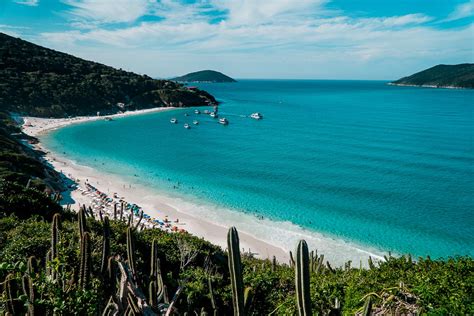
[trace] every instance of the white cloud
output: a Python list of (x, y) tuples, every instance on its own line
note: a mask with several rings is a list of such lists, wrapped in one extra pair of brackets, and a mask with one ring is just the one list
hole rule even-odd
[(16, 0), (15, 3), (23, 5), (32, 6), (38, 6), (39, 4), (39, 0)]
[(455, 10), (443, 21), (452, 21), (468, 17), (472, 17), (474, 13), (474, 0), (470, 0), (469, 2), (459, 5), (455, 8)]
[[(256, 76), (279, 76), (294, 77), (299, 73), (304, 77), (327, 77), (331, 74), (343, 76), (358, 68), (364, 79), (377, 72), (370, 65), (377, 64), (381, 73), (385, 68), (399, 71), (403, 69), (400, 65), (414, 64), (416, 60), (425, 63), (448, 63), (452, 60), (472, 62), (472, 25), (458, 29), (440, 29), (428, 24), (433, 18), (419, 13), (400, 16), (355, 18), (324, 10), (323, 0), (276, 0), (272, 1), (254, 0), (201, 0), (189, 5), (179, 1), (165, 0), (159, 2), (133, 1), (141, 4), (140, 9), (121, 21), (133, 21), (143, 12), (160, 17), (162, 21), (144, 22), (127, 27), (108, 29), (101, 28), (99, 23), (117, 21), (116, 17), (105, 9), (105, 1), (100, 5), (88, 0), (73, 0), (87, 6), (87, 10), (74, 14), (88, 20), (78, 21), (80, 28), (73, 31), (41, 33), (38, 42), (85, 57), (100, 56), (102, 62), (154, 75), (171, 76), (185, 71), (178, 71), (176, 67), (214, 68), (214, 63), (235, 69), (237, 76), (255, 76), (246, 72), (252, 69), (262, 74)], [(215, 17), (224, 18), (221, 22), (215, 23)], [(132, 57), (128, 59), (123, 57), (126, 52)], [(192, 62), (198, 60), (200, 67)]]
[(132, 22), (147, 13), (151, 0), (63, 0), (64, 3), (72, 7), (68, 12), (77, 18), (94, 21), (95, 22), (109, 23), (118, 22)]

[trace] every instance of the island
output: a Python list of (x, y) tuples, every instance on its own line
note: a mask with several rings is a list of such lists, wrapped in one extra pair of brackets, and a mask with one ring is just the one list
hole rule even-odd
[(172, 79), (173, 81), (180, 82), (197, 82), (218, 83), (223, 83), (236, 82), (236, 80), (220, 72), (211, 70), (201, 70), (203, 71), (194, 72), (178, 77)]
[(389, 83), (390, 85), (405, 86), (413, 86), (437, 88), (463, 88), (474, 89), (474, 64), (470, 63), (463, 63), (465, 64), (449, 65), (445, 65), (441, 64), (411, 75)]
[(83, 115), (94, 115), (98, 112), (104, 115), (127, 111), (159, 107), (180, 107), (213, 105), (217, 104), (215, 98), (207, 92), (197, 89), (189, 89), (183, 85), (169, 80), (157, 80), (145, 75), (137, 74), (79, 58), (34, 44), (21, 39), (0, 33), (0, 110), (41, 117), (63, 117)]

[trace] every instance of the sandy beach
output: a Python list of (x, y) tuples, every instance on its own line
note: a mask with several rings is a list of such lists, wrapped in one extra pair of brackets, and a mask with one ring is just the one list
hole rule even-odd
[[(73, 201), (69, 201), (73, 209), (78, 209), (80, 205), (92, 206), (94, 202), (94, 197), (86, 193), (87, 189), (86, 182), (109, 196), (116, 196), (122, 198), (129, 203), (138, 204), (149, 216), (162, 220), (167, 219), (177, 228), (185, 230), (194, 235), (205, 239), (225, 249), (228, 225), (221, 225), (204, 219), (197, 214), (192, 216), (192, 210), (188, 207), (185, 212), (180, 210), (172, 198), (163, 195), (159, 195), (154, 191), (142, 186), (128, 182), (116, 176), (104, 173), (86, 166), (81, 166), (66, 158), (51, 151), (40, 142), (32, 146), (47, 153), (45, 158), (55, 169), (76, 182), (78, 188), (69, 192)], [(23, 117), (23, 131), (30, 136), (39, 137), (50, 131), (72, 124), (105, 119), (105, 116), (80, 117), (60, 119), (50, 119), (31, 117)], [(287, 251), (279, 247), (272, 245), (241, 231), (239, 232), (242, 251), (249, 252), (260, 258), (271, 258), (275, 256), (279, 262), (288, 262), (289, 256)], [(173, 108), (154, 108), (106, 116), (112, 119), (132, 115), (137, 115), (160, 111), (169, 110)], [(180, 220), (176, 224), (176, 219)]]

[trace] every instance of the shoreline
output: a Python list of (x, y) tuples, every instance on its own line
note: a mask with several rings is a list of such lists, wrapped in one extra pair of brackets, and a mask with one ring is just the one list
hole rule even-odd
[(386, 85), (405, 87), (411, 87), (428, 88), (447, 89), (458, 90), (456, 89), (463, 90), (472, 90), (472, 88), (465, 87), (451, 86), (444, 86), (428, 85), (424, 84), (422, 85), (410, 84), (396, 83), (390, 82)]
[[(117, 175), (104, 172), (99, 169), (81, 165), (70, 159), (50, 150), (39, 138), (39, 143), (32, 146), (46, 153), (45, 160), (66, 177), (74, 180), (78, 188), (84, 190), (86, 181), (103, 192), (111, 195), (115, 193), (128, 202), (140, 205), (147, 214), (158, 219), (168, 218), (172, 222), (179, 218), (179, 222), (174, 225), (225, 249), (227, 231), (230, 226), (237, 226), (243, 251), (250, 252), (260, 259), (271, 259), (274, 255), (279, 263), (289, 263), (289, 250), (294, 251), (298, 239), (306, 239), (310, 247), (318, 249), (331, 264), (339, 266), (351, 259), (355, 266), (360, 265), (366, 267), (368, 257), (372, 256), (375, 260), (383, 260), (383, 253), (375, 249), (366, 250), (359, 246), (314, 232), (310, 232), (291, 223), (272, 221), (268, 219), (259, 220), (248, 214), (242, 214), (229, 210), (214, 208), (206, 203), (193, 202), (168, 196), (154, 189), (133, 183), (133, 179), (128, 180)], [(174, 109), (176, 108), (155, 108), (114, 115), (95, 117), (81, 117), (65, 119), (49, 119), (30, 117), (24, 117), (23, 131), (28, 135), (37, 137), (59, 128), (78, 123), (93, 121), (107, 117), (122, 117)], [(70, 206), (76, 210), (79, 204), (92, 205), (92, 199), (77, 188), (69, 192), (74, 203)]]

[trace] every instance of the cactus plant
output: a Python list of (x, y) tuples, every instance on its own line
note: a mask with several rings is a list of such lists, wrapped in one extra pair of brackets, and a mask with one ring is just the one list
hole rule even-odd
[(209, 297), (210, 295), (211, 304), (214, 312), (213, 313), (214, 315), (218, 315), (218, 310), (217, 303), (215, 299), (213, 290), (212, 281), (211, 277), (209, 275), (208, 279)]
[(135, 265), (134, 252), (133, 233), (133, 228), (129, 226), (127, 229), (126, 238), (127, 236), (127, 254), (128, 264), (133, 275), (136, 275)]
[(82, 289), (86, 289), (89, 284), (91, 272), (91, 258), (90, 239), (90, 235), (88, 232), (84, 232), (81, 240), (80, 261), (79, 284)]
[(372, 301), (370, 296), (368, 296), (363, 307), (362, 316), (369, 316), (371, 315), (372, 307)]
[(34, 311), (35, 290), (34, 289), (32, 276), (35, 274), (35, 270), (36, 258), (32, 256), (28, 258), (27, 263), (27, 270), (25, 274), (22, 278), (22, 286), (24, 294), (28, 299), (27, 314), (29, 316), (33, 316), (35, 312)]
[(135, 226), (135, 227), (137, 230), (143, 218), (144, 213), (142, 209), (140, 212), (140, 215), (137, 222)]
[(158, 248), (157, 241), (154, 239), (152, 242), (152, 247), (150, 259), (150, 272), (149, 295), (150, 306), (156, 306), (161, 300), (163, 296), (163, 281), (161, 273), (160, 262), (158, 255)]
[(105, 274), (107, 267), (107, 262), (110, 255), (110, 224), (107, 215), (104, 219), (103, 226), (103, 242), (102, 253), (101, 268), (101, 272)]
[(306, 316), (311, 315), (310, 284), (309, 257), (308, 251), (308, 247), (306, 241), (300, 240), (297, 248), (296, 259), (295, 280), (296, 286), (297, 304), (298, 312), (300, 316)]
[(239, 238), (237, 230), (235, 227), (231, 227), (228, 232), (227, 240), (228, 246), (228, 263), (231, 281), (232, 290), (233, 296), (233, 301), (234, 315), (244, 315), (244, 294), (241, 263), (239, 243)]
[(78, 212), (78, 224), (80, 236), (81, 240), (84, 234), (84, 233), (88, 231), (87, 227), (86, 214), (86, 210), (85, 206), (84, 206), (80, 208)]
[[(51, 229), (51, 247), (50, 258), (51, 262), (55, 260), (57, 260), (59, 252), (58, 253), (59, 233), (60, 214), (55, 213), (57, 214), (54, 214)], [(51, 269), (51, 276), (52, 280), (57, 280), (58, 274), (58, 273), (52, 266)]]
[(15, 304), (13, 294), (13, 290), (14, 274), (11, 273), (6, 276), (6, 278), (4, 282), (4, 295), (6, 299), (6, 314), (10, 313), (11, 315), (15, 315)]
[(290, 255), (289, 266), (293, 268), (295, 265), (295, 260), (294, 260), (292, 251), (290, 251), (289, 254)]

